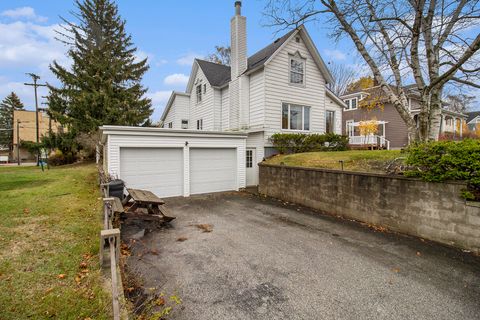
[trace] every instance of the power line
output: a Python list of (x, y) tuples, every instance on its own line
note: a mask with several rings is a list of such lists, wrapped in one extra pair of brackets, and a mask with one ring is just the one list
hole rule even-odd
[[(39, 141), (39, 121), (38, 114), (39, 110), (38, 105), (37, 88), (40, 87), (44, 87), (48, 86), (45, 84), (40, 84), (36, 82), (41, 78), (37, 75), (33, 73), (26, 73), (32, 78), (33, 82), (34, 83), (24, 83), (24, 85), (31, 86), (35, 87), (34, 88), (35, 96), (35, 104), (36, 110), (35, 108), (36, 116), (36, 142), (38, 145)], [(39, 154), (37, 154), (37, 166), (39, 163)]]

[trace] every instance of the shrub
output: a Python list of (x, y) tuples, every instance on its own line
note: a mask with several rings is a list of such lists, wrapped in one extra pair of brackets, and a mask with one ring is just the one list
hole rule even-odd
[(347, 150), (348, 137), (332, 133), (322, 134), (285, 133), (277, 133), (272, 135), (270, 139), (274, 147), (282, 154), (287, 153), (314, 152), (312, 151), (338, 151)]
[(68, 152), (64, 154), (61, 150), (57, 149), (49, 156), (48, 160), (48, 164), (52, 166), (57, 166), (61, 165), (74, 163), (76, 159), (73, 153), (72, 152)]
[(462, 194), (463, 198), (480, 200), (480, 140), (466, 139), (460, 142), (450, 141), (442, 141), (413, 144), (407, 148), (407, 154), (406, 164), (414, 167), (414, 170), (410, 170), (405, 173), (408, 176), (420, 177), (426, 181), (462, 180), (467, 182), (467, 189)]

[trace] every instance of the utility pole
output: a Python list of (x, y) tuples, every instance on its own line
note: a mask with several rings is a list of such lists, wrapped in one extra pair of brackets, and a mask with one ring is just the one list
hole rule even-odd
[(16, 128), (17, 132), (16, 136), (17, 148), (17, 163), (20, 167), (21, 164), (20, 155), (20, 146), (19, 141), (20, 143), (19, 135), (20, 121), (21, 120), (17, 119), (17, 124)]
[[(39, 140), (39, 119), (38, 114), (39, 110), (38, 106), (37, 89), (39, 87), (45, 87), (48, 85), (44, 84), (38, 84), (37, 82), (40, 78), (41, 77), (33, 73), (26, 73), (32, 78), (33, 82), (34, 83), (24, 83), (24, 85), (31, 86), (35, 87), (34, 88), (35, 96), (35, 106), (36, 114), (35, 118), (36, 126), (36, 143), (38, 146)], [(37, 167), (39, 164), (40, 157), (39, 152), (41, 151), (38, 151), (37, 156)]]

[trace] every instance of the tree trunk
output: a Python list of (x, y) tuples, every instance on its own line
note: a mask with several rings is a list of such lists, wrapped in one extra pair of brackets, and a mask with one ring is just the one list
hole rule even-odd
[(442, 104), (441, 99), (441, 94), (440, 90), (431, 91), (430, 100), (429, 130), (429, 134), (428, 138), (431, 140), (437, 141), (439, 138), (441, 123)]

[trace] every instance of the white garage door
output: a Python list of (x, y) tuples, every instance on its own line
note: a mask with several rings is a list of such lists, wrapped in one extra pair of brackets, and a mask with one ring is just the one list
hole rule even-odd
[(196, 194), (221, 191), (233, 190), (237, 190), (236, 181), (237, 174), (236, 155), (236, 149), (228, 149), (224, 148), (220, 149), (213, 148), (209, 149), (197, 148), (190, 148), (190, 194)]
[(183, 156), (183, 148), (120, 148), (120, 169), (121, 179), (125, 181), (127, 188), (146, 189), (161, 197), (179, 196), (183, 195), (183, 171), (184, 167)]

